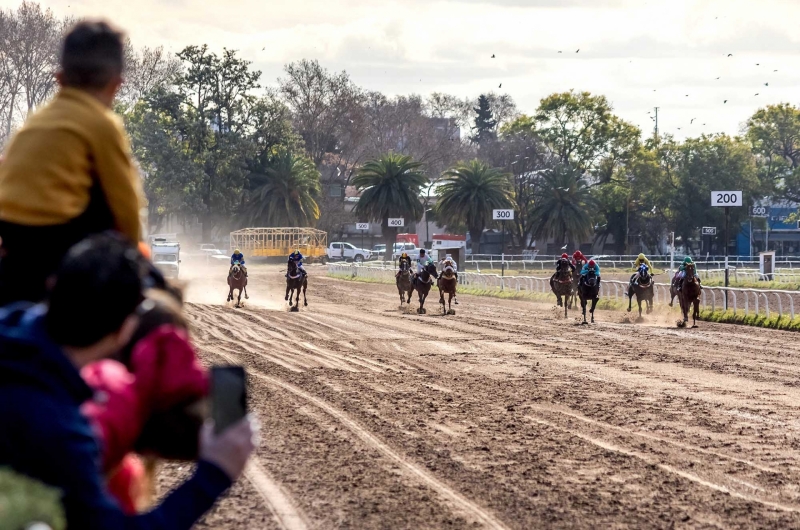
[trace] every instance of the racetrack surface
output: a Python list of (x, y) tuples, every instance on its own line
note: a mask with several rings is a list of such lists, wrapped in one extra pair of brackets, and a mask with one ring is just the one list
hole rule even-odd
[[(800, 528), (800, 421), (800, 343), (794, 333), (701, 322), (698, 329), (675, 329), (676, 314), (641, 325), (622, 323), (621, 313), (597, 311), (597, 325), (579, 326), (572, 317), (564, 321), (550, 305), (462, 295), (456, 316), (441, 317), (435, 288), (428, 302), (428, 316), (400, 310), (393, 286), (328, 279), (323, 267), (310, 267), (309, 306), (290, 314), (283, 300), (284, 278), (276, 267), (250, 268), (250, 299), (244, 309), (234, 309), (225, 304), (224, 270), (212, 280), (197, 274), (188, 292), (187, 310), (195, 342), (205, 363), (243, 363), (249, 371), (250, 406), (263, 423), (263, 442), (246, 476), (208, 516), (199, 528), (511, 528)], [(160, 478), (168, 486), (188, 471), (169, 465)]]

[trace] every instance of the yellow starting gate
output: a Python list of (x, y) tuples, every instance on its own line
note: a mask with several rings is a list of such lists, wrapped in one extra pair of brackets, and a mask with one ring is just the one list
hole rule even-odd
[(246, 256), (263, 257), (287, 257), (293, 250), (299, 250), (309, 261), (322, 260), (327, 256), (327, 232), (311, 228), (246, 228), (230, 233), (230, 248), (239, 248)]

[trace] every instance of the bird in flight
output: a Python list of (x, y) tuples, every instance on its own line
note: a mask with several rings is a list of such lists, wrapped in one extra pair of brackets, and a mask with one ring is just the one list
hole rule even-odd
[(580, 49), (577, 49), (575, 53), (577, 53), (575, 54), (579, 53)]
[(769, 86), (769, 83), (768, 82), (763, 85), (765, 86)]
[(758, 96), (759, 94), (760, 93), (756, 93), (755, 96)]
[(729, 57), (730, 57), (734, 54), (730, 53), (726, 56)]
[(568, 247), (568, 245), (564, 245), (561, 249), (562, 250), (566, 250)]
[(775, 71), (774, 69), (774, 72), (778, 72), (777, 68)]
[(500, 83), (498, 88), (502, 88), (502, 83)]
[(726, 104), (728, 100), (727, 99), (723, 101), (725, 102), (722, 103)]
[(760, 66), (760, 63), (756, 63), (756, 66)]
[(559, 54), (563, 52), (559, 50), (557, 53), (559, 53)]
[(689, 94), (686, 94), (686, 97), (689, 97)]
[(494, 53), (491, 57), (491, 58), (495, 58), (495, 54)]
[(262, 51), (266, 50), (265, 49), (265, 48), (266, 47), (262, 48)]
[(690, 126), (696, 119), (696, 118), (692, 118), (690, 121)]
[(678, 126), (677, 130), (681, 130), (680, 126), (679, 128)]
[(721, 77), (717, 77), (716, 80), (719, 80), (720, 78)]

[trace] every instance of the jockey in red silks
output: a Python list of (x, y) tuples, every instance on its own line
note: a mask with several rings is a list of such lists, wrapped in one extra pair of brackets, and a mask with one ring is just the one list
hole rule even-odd
[(588, 260), (582, 253), (580, 250), (576, 250), (573, 254), (572, 259), (572, 264), (577, 268), (582, 268), (583, 264), (585, 264)]

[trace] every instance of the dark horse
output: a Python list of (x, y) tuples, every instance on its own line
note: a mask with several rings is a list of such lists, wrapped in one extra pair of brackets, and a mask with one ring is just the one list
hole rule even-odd
[(557, 302), (558, 306), (562, 306), (562, 296), (564, 299), (564, 316), (567, 317), (567, 307), (571, 301), (571, 296), (573, 293), (573, 287), (572, 272), (569, 260), (562, 257), (559, 261), (559, 270), (555, 273), (551, 279), (551, 286), (552, 290), (557, 297)]
[[(303, 294), (304, 302), (304, 306), (308, 305), (306, 297), (307, 281), (307, 275), (304, 275), (294, 260), (290, 260), (288, 264), (288, 268), (287, 283), (285, 299), (289, 302), (289, 306), (293, 312), (298, 310), (300, 294), (301, 288)], [(296, 291), (296, 299), (293, 306), (292, 299)]]
[(424, 308), (424, 304), (431, 288), (430, 277), (438, 278), (438, 274), (436, 269), (436, 265), (431, 262), (430, 261), (414, 279), (414, 288), (417, 292), (419, 297), (419, 307), (417, 311), (418, 314), (426, 314), (426, 310)]
[(688, 314), (691, 307), (693, 306), (692, 316), (693, 322), (692, 328), (697, 328), (696, 322), (699, 317), (699, 309), (701, 286), (695, 272), (695, 266), (693, 263), (685, 266), (685, 271), (682, 279), (673, 279), (670, 290), (672, 298), (670, 304), (671, 307), (676, 294), (678, 296), (683, 318), (678, 321), (678, 327), (685, 327), (688, 322)]
[(578, 291), (580, 279), (580, 272), (582, 268), (585, 263), (583, 260), (577, 260), (575, 263), (575, 272), (572, 276), (572, 294), (569, 301), (569, 306), (570, 310), (575, 304), (577, 307), (578, 299)]
[(232, 301), (234, 297), (233, 291), (238, 289), (238, 298), (235, 307), (241, 307), (241, 297), (243, 292), (246, 299), (250, 299), (246, 291), (247, 281), (247, 277), (238, 261), (236, 261), (230, 270), (227, 280), (229, 287), (229, 293), (227, 299), (228, 302)]
[(410, 304), (411, 296), (414, 290), (413, 281), (412, 283), (413, 275), (410, 263), (404, 260), (401, 260), (399, 273), (396, 277), (396, 284), (400, 298), (401, 308), (404, 302)]
[(646, 313), (649, 314), (653, 311), (654, 287), (653, 276), (649, 274), (649, 269), (646, 264), (641, 264), (638, 269), (639, 278), (634, 281), (635, 274), (631, 279), (628, 290), (629, 304), (628, 312), (632, 312), (632, 299), (634, 294), (636, 295), (639, 311), (639, 319), (642, 319), (642, 302), (646, 302)]
[[(451, 303), (456, 294), (457, 284), (457, 278), (454, 272), (448, 270), (442, 272), (438, 280), (438, 286), (440, 294), (440, 303), (442, 307), (443, 315), (454, 315), (456, 311), (451, 308)], [(445, 306), (444, 293), (448, 294), (447, 306)]]
[(590, 311), (591, 317), (591, 322), (594, 323), (594, 312), (599, 299), (600, 282), (594, 269), (590, 268), (588, 272), (579, 283), (578, 294), (581, 303), (583, 318), (582, 324), (587, 324), (586, 317), (587, 303), (590, 299), (592, 303)]

